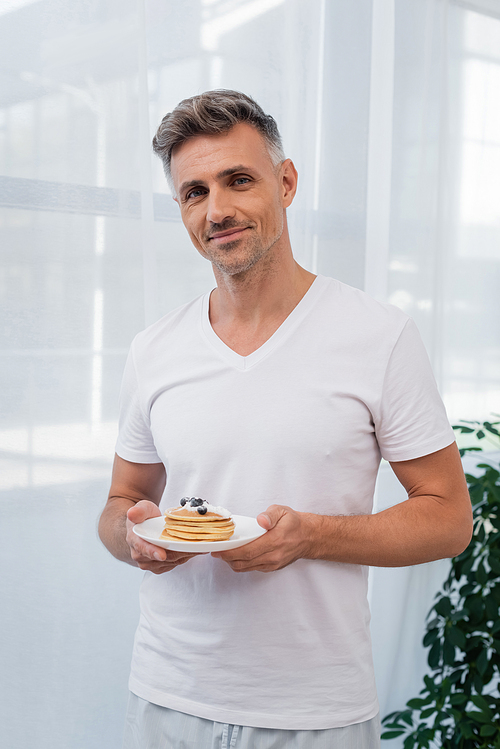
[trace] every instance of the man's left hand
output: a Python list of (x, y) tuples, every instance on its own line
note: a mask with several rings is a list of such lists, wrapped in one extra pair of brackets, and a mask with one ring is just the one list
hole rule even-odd
[(265, 512), (257, 515), (257, 523), (268, 531), (256, 540), (236, 549), (223, 552), (214, 552), (212, 556), (222, 559), (236, 572), (256, 571), (267, 572), (273, 571), (283, 568), (300, 558), (307, 557), (310, 549), (310, 541), (314, 515), (298, 512), (289, 507), (280, 505), (271, 505)]

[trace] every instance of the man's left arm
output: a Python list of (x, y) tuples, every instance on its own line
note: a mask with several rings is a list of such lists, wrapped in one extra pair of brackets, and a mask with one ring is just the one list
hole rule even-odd
[(417, 459), (391, 463), (391, 467), (408, 494), (406, 501), (373, 515), (341, 516), (329, 516), (298, 512), (286, 506), (273, 505), (256, 518), (260, 525), (268, 530), (265, 535), (245, 546), (229, 551), (212, 554), (228, 563), (234, 571), (272, 571), (280, 569), (301, 558), (324, 560), (343, 563), (388, 567), (413, 565), (458, 555), (466, 548), (472, 536), (472, 513), (470, 500), (457, 445), (454, 443), (446, 448)]

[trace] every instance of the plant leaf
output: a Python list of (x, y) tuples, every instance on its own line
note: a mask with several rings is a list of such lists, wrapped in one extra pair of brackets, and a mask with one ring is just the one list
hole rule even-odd
[(485, 698), (481, 695), (470, 695), (470, 699), (476, 707), (477, 707), (482, 711), (488, 714), (492, 715), (491, 709), (488, 703)]
[(478, 723), (486, 723), (491, 724), (491, 716), (486, 714), (482, 712), (473, 711), (466, 713), (468, 717)]
[[(441, 643), (437, 640), (432, 646), (429, 652), (428, 659), (428, 663), (431, 669), (434, 669), (438, 667), (441, 657)], [(411, 707), (410, 703), (406, 703)]]
[(492, 628), (491, 633), (494, 634), (495, 634), (500, 631), (500, 617), (496, 622)]
[(495, 726), (489, 725), (483, 725), (481, 728), (480, 732), (480, 736), (486, 737), (495, 735), (496, 734), (498, 730)]
[[(485, 569), (483, 562), (480, 562), (476, 570), (476, 579), (479, 584), (484, 587), (488, 581), (488, 575)], [(479, 530), (482, 531), (482, 538), (480, 538), (481, 541), (484, 540), (485, 533), (484, 530), (484, 526), (483, 524)]]
[(400, 720), (404, 721), (408, 726), (413, 727), (412, 712), (411, 710), (403, 711), (400, 715)]
[(455, 626), (455, 627), (452, 626), (447, 633), (447, 639), (455, 646), (461, 649), (464, 649), (466, 644), (466, 639), (465, 635), (462, 630)]
[(488, 664), (488, 653), (486, 649), (483, 649), (477, 659), (476, 664), (479, 673), (482, 677), (486, 671)]
[(480, 596), (474, 595), (469, 598), (467, 602), (467, 608), (469, 612), (469, 619), (474, 622), (478, 622), (482, 619), (483, 613), (483, 604), (482, 600)]
[(441, 597), (434, 607), (435, 611), (440, 615), (445, 617), (451, 614), (452, 609), (452, 605), (449, 597), (445, 596)]
[(484, 685), (483, 681), (481, 677), (477, 672), (473, 677), (472, 681), (475, 689), (478, 694), (481, 694), (483, 689)]
[(462, 705), (467, 702), (469, 698), (465, 694), (461, 693), (456, 693), (451, 695), (450, 700), (451, 704), (454, 705)]
[(421, 712), (421, 719), (425, 719), (429, 717), (437, 711), (437, 708), (434, 706), (427, 708)]
[(459, 592), (462, 597), (466, 597), (472, 593), (475, 587), (475, 584), (471, 583), (467, 583), (460, 588)]
[(416, 740), (414, 734), (411, 734), (405, 739), (404, 744), (404, 749), (411, 749), (415, 746)]
[(430, 703), (430, 697), (427, 698), (415, 698), (411, 699), (406, 703), (409, 708), (418, 710)]
[(465, 739), (471, 739), (475, 738), (474, 733), (470, 724), (471, 723), (467, 723), (463, 722), (460, 725), (460, 729)]
[(437, 629), (431, 629), (431, 630), (427, 632), (423, 640), (423, 644), (425, 648), (431, 645), (438, 639), (439, 635), (439, 630)]
[(443, 659), (445, 664), (452, 666), (455, 664), (455, 647), (447, 638), (443, 644)]

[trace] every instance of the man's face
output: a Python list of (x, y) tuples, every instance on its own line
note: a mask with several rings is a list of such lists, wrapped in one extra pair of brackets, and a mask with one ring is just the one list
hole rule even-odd
[(284, 210), (294, 197), (285, 197), (286, 191), (283, 186), (283, 166), (274, 167), (262, 136), (254, 127), (245, 123), (240, 123), (226, 133), (212, 136), (195, 136), (173, 150), (171, 164), (171, 172), (183, 221), (196, 248), (206, 258), (222, 273), (233, 275), (246, 271), (253, 266), (277, 244), (282, 237), (285, 217)]

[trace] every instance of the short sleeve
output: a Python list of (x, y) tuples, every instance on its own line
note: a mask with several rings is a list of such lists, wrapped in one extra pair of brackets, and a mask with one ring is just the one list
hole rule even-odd
[(134, 359), (133, 348), (131, 348), (125, 367), (120, 394), (119, 435), (115, 449), (118, 456), (131, 462), (152, 464), (162, 462), (157, 453), (148, 420), (141, 407), (140, 390)]
[(375, 421), (375, 430), (382, 457), (389, 461), (400, 461), (418, 458), (444, 448), (454, 442), (454, 433), (449, 423), (443, 403), (438, 391), (428, 356), (415, 323), (408, 319), (391, 353), (385, 375), (379, 413)]

